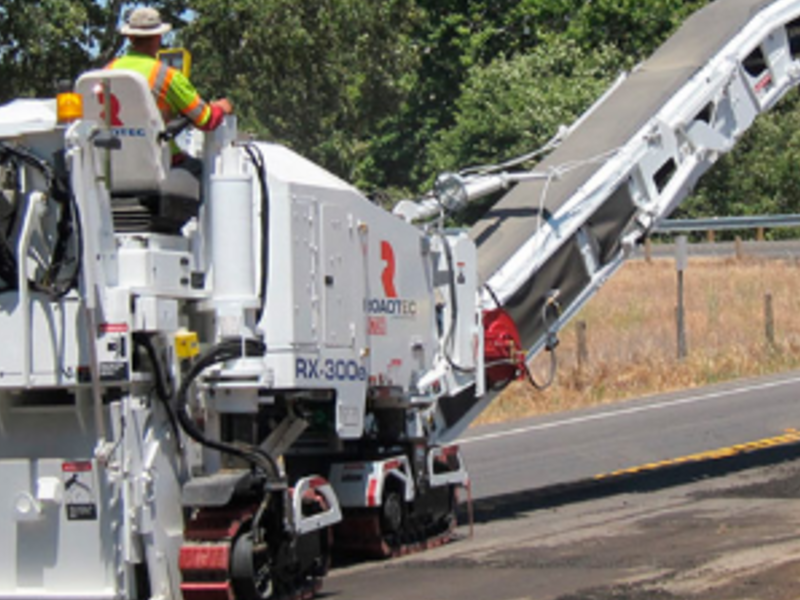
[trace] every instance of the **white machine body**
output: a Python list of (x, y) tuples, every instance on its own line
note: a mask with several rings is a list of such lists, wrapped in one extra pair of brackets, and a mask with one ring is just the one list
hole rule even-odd
[[(193, 358), (183, 353), (186, 338), (203, 349), (235, 340), (259, 340), (263, 353), (222, 362), (204, 373), (190, 408), (208, 437), (252, 442), (288, 461), (307, 424), (299, 406), (328, 418), (327, 443), (333, 450), (348, 441), (359, 442), (377, 427), (370, 399), (404, 408), (422, 400), (425, 411), (454, 388), (474, 385), (479, 322), (473, 245), (462, 231), (431, 236), (377, 207), (353, 187), (286, 148), (264, 143), (237, 145), (234, 118), (205, 139), (203, 182), (169, 167), (168, 145), (159, 137), (164, 128), (145, 81), (132, 72), (89, 72), (78, 81), (86, 118), (67, 125), (58, 124), (53, 102), (24, 103), (29, 122), (18, 120), (20, 105), (0, 108), (0, 142), (32, 159), (1, 166), (18, 189), (1, 191), (0, 198), (15, 235), (8, 248), (20, 267), (0, 273), (0, 329), (11, 343), (0, 346), (0, 472), (6, 481), (0, 492), (0, 600), (140, 598), (144, 591), (162, 599), (194, 598), (192, 585), (181, 581), (178, 564), (195, 550), (184, 537), (187, 489), (241, 465), (183, 435), (169, 422), (170, 398), (157, 402), (160, 377), (177, 388)], [(325, 480), (337, 458), (332, 451), (319, 471), (287, 475), (294, 500), (285, 508), (298, 536), (309, 536), (342, 520), (337, 490)], [(70, 185), (73, 235), (60, 251), (53, 242), (64, 210), (47, 184), (55, 171)], [(74, 285), (55, 295), (43, 273), (58, 272), (50, 259), (58, 253), (60, 261), (79, 266)], [(400, 438), (424, 439), (431, 416), (419, 411), (401, 419)], [(161, 370), (151, 368), (142, 337), (158, 342)], [(448, 360), (462, 361), (474, 374), (448, 378)], [(457, 256), (457, 271), (448, 275), (445, 254)], [(463, 309), (456, 316), (444, 304), (456, 296)], [(112, 119), (105, 117), (105, 94), (111, 95)], [(407, 500), (416, 498), (411, 471)], [(307, 511), (309, 498), (325, 509)]]

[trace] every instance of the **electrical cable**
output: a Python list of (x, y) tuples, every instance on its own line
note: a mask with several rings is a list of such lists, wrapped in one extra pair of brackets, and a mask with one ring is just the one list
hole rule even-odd
[(539, 148), (530, 152), (497, 164), (492, 164), (470, 167), (461, 171), (459, 175), (483, 174), (487, 174), (508, 169), (519, 165), (529, 161), (558, 147), (568, 131), (568, 129), (562, 127), (552, 138)]
[[(537, 382), (527, 363), (523, 361), (523, 367), (526, 378), (534, 388), (539, 391), (543, 391), (549, 388), (554, 383), (558, 365), (556, 350), (558, 344), (558, 340), (554, 329), (548, 329), (547, 334), (547, 340), (545, 348), (550, 354), (551, 358), (550, 365), (550, 371), (547, 380), (543, 383)], [(555, 321), (561, 316), (561, 308), (557, 298), (557, 294), (553, 294), (548, 299), (542, 309), (542, 321), (547, 328), (548, 314), (548, 310), (553, 307), (556, 312)]]
[(255, 167), (259, 182), (262, 203), (261, 218), (261, 237), (262, 247), (260, 265), (261, 263), (261, 276), (259, 293), (261, 306), (256, 316), (258, 322), (266, 310), (268, 284), (269, 280), (269, 254), (270, 220), (270, 200), (266, 166), (262, 151), (257, 145), (249, 143), (243, 146), (250, 159)]
[(558, 365), (555, 349), (549, 349), (548, 351), (551, 357), (549, 374), (547, 380), (543, 383), (537, 382), (530, 369), (526, 363), (524, 366), (524, 373), (526, 378), (533, 387), (540, 392), (548, 389), (554, 383)]
[(156, 397), (160, 400), (166, 411), (170, 425), (175, 435), (176, 443), (180, 441), (179, 430), (179, 426), (176, 414), (171, 403), (174, 392), (174, 383), (159, 359), (156, 349), (153, 343), (153, 337), (157, 334), (151, 334), (143, 332), (133, 332), (132, 337), (133, 343), (144, 349), (152, 367), (155, 381), (155, 385)]
[(207, 438), (188, 413), (188, 392), (192, 384), (206, 369), (217, 364), (245, 357), (262, 357), (266, 349), (262, 342), (250, 339), (243, 340), (235, 339), (221, 342), (208, 350), (200, 356), (183, 379), (173, 401), (173, 409), (183, 430), (190, 438), (204, 446), (242, 459), (264, 472), (271, 481), (279, 481), (281, 470), (275, 458), (257, 446), (247, 445), (235, 445)]
[[(0, 164), (12, 163), (17, 175), (17, 190), (19, 194), (19, 171), (23, 164), (35, 169), (41, 173), (44, 179), (49, 197), (62, 207), (56, 229), (57, 235), (49, 263), (44, 269), (44, 275), (40, 281), (31, 281), (31, 288), (48, 294), (54, 300), (62, 297), (77, 286), (81, 265), (81, 258), (83, 243), (77, 202), (69, 187), (69, 183), (57, 176), (52, 166), (29, 150), (21, 146), (14, 146), (0, 141)], [(7, 280), (6, 289), (15, 289), (16, 281), (16, 259), (14, 251), (10, 245), (9, 232), (17, 218), (16, 206), (8, 230), (0, 235), (0, 277)], [(63, 266), (68, 263), (67, 257), (68, 241), (74, 234), (76, 241), (75, 270), (66, 281), (58, 282), (58, 276)]]
[(496, 294), (496, 293), (488, 284), (484, 284), (483, 286), (484, 288), (488, 293), (494, 302), (496, 306), (496, 308), (502, 308), (502, 304), (500, 303), (499, 299)]
[[(70, 191), (69, 196), (69, 211), (63, 209), (58, 224), (58, 234), (51, 261), (45, 276), (45, 289), (49, 294), (52, 300), (57, 300), (63, 297), (73, 289), (77, 289), (82, 265), (83, 243), (83, 236), (78, 205), (74, 196)], [(62, 267), (74, 261), (76, 265), (69, 278), (60, 283), (57, 279)], [(67, 260), (67, 241), (74, 236), (75, 240), (75, 257)], [(71, 220), (67, 215), (71, 212)]]
[(538, 232), (541, 228), (542, 215), (544, 214), (545, 204), (552, 182), (560, 178), (571, 171), (583, 166), (601, 163), (621, 151), (622, 147), (618, 147), (601, 153), (586, 159), (571, 161), (549, 167), (545, 181), (539, 200), (539, 209), (537, 215), (537, 224), (536, 231)]

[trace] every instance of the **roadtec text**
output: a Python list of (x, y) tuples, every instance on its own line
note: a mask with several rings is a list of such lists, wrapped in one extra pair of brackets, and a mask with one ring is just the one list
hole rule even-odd
[(417, 313), (417, 303), (412, 300), (390, 299), (367, 299), (363, 302), (366, 314), (381, 315), (404, 316), (415, 316)]

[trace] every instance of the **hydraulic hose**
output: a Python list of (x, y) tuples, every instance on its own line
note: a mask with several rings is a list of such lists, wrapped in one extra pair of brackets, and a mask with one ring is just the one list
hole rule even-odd
[(264, 472), (271, 481), (279, 481), (281, 471), (274, 457), (257, 446), (240, 444), (236, 445), (207, 438), (205, 434), (197, 425), (188, 411), (188, 395), (191, 385), (204, 371), (214, 365), (245, 357), (259, 357), (264, 355), (266, 348), (262, 342), (250, 339), (246, 340), (235, 339), (222, 342), (211, 348), (200, 356), (183, 379), (174, 399), (173, 408), (182, 429), (190, 438), (204, 446), (242, 459)]
[(173, 382), (159, 357), (152, 339), (155, 334), (150, 334), (142, 332), (133, 332), (132, 339), (134, 344), (144, 349), (153, 370), (155, 385), (156, 396), (161, 402), (165, 409), (176, 440), (180, 440), (179, 433), (179, 426), (177, 417), (171, 403), (174, 391)]
[[(44, 270), (44, 275), (40, 282), (31, 282), (31, 288), (46, 293), (54, 300), (62, 297), (77, 286), (81, 267), (82, 243), (82, 235), (77, 202), (63, 177), (58, 177), (52, 166), (25, 148), (0, 142), (0, 164), (12, 163), (18, 172), (22, 165), (26, 165), (40, 172), (45, 180), (48, 195), (62, 207), (57, 226), (55, 243), (49, 263)], [(0, 232), (0, 274), (12, 289), (16, 279), (16, 260), (7, 232)], [(76, 267), (68, 280), (59, 282), (58, 275), (66, 262), (68, 242), (74, 235), (76, 246)], [(12, 225), (16, 218), (15, 214), (11, 220)]]
[(262, 201), (261, 220), (261, 273), (259, 294), (261, 305), (257, 315), (259, 322), (266, 309), (267, 294), (269, 279), (269, 248), (270, 226), (270, 200), (266, 166), (263, 154), (256, 144), (247, 144), (243, 146), (245, 150), (256, 169)]
[[(554, 328), (547, 332), (547, 340), (545, 348), (550, 354), (551, 358), (550, 365), (550, 372), (547, 379), (543, 384), (536, 381), (527, 363), (523, 364), (526, 377), (532, 386), (539, 391), (543, 391), (547, 389), (554, 383), (558, 365), (556, 350), (559, 342)], [(542, 319), (544, 324), (547, 325), (548, 319), (548, 313), (551, 309), (555, 314), (555, 321), (557, 321), (561, 314), (561, 307), (558, 301), (558, 291), (553, 291), (548, 299), (542, 309)]]

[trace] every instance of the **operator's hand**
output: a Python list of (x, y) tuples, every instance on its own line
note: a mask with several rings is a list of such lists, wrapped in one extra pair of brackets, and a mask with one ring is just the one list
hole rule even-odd
[(225, 115), (229, 115), (233, 113), (233, 104), (226, 98), (221, 98), (221, 99), (213, 101), (212, 104), (220, 108)]

